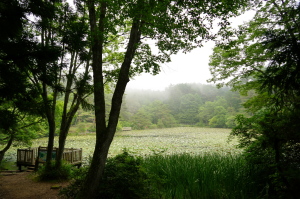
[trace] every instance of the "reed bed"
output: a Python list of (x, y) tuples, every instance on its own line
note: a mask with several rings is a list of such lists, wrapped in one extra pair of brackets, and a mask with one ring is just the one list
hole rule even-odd
[(218, 153), (208, 153), (202, 155), (180, 154), (151, 156), (145, 157), (143, 165), (151, 179), (149, 185), (158, 198), (195, 199), (250, 199), (257, 198), (260, 194), (255, 185), (256, 169), (249, 167), (242, 156), (238, 155), (221, 155)]

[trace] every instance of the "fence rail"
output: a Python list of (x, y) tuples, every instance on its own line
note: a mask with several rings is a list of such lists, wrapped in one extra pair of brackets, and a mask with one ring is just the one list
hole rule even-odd
[[(47, 152), (47, 147), (41, 147), (40, 145), (40, 147), (24, 149), (18, 149), (17, 152), (17, 164), (19, 168), (19, 170), (21, 170), (21, 166), (33, 166), (37, 168), (39, 164), (40, 163), (44, 163), (46, 162)], [(63, 154), (62, 159), (67, 162), (74, 165), (81, 166), (82, 162), (82, 149), (70, 148), (65, 148)], [(54, 161), (58, 152), (58, 148), (54, 147), (53, 150), (52, 154), (52, 158)]]

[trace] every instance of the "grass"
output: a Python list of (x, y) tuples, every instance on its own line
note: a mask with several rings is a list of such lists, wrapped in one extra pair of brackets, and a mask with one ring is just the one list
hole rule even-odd
[[(241, 150), (236, 148), (237, 141), (227, 142), (230, 129), (205, 128), (191, 127), (180, 127), (176, 128), (143, 130), (137, 130), (121, 132), (117, 132), (109, 151), (109, 156), (111, 157), (122, 153), (124, 148), (131, 153), (143, 157), (142, 167), (149, 176), (149, 188), (153, 196), (160, 198), (192, 199), (196, 198), (205, 199), (239, 199), (262, 198), (255, 182), (255, 178), (257, 174), (256, 168), (252, 168), (246, 163), (241, 155)], [(95, 143), (95, 134), (83, 134), (68, 136), (66, 144), (66, 148), (82, 148), (84, 159), (92, 155)], [(17, 148), (11, 148), (5, 156), (6, 161), (15, 161)], [(32, 147), (43, 146), (47, 146), (47, 138), (43, 138), (34, 140)], [(55, 141), (55, 146), (57, 146), (58, 139), (56, 136)]]
[(173, 155), (165, 156), (161, 155), (155, 156), (151, 156), (144, 158), (144, 168), (146, 168), (146, 172), (150, 175), (152, 191), (159, 198), (193, 199), (197, 198), (212, 199), (248, 199), (257, 198), (260, 194), (256, 187), (255, 180), (254, 178), (256, 170), (247, 165), (242, 156), (238, 155), (231, 155), (209, 154), (201, 155), (179, 154), (175, 154)]
[[(121, 132), (117, 132), (109, 151), (109, 156), (114, 156), (121, 153), (124, 148), (137, 155), (144, 156), (155, 154), (177, 154), (186, 153), (195, 155), (210, 152), (222, 154), (239, 154), (241, 151), (235, 147), (237, 143), (237, 141), (227, 142), (230, 129), (212, 128), (184, 127), (180, 127), (176, 128), (157, 129), (145, 130), (137, 130)], [(95, 144), (95, 134), (94, 133), (68, 136), (66, 143), (66, 148), (83, 148), (83, 155), (84, 159), (88, 159), (89, 156), (92, 156)], [(16, 161), (16, 156), (17, 148), (23, 148), (21, 147), (13, 147), (5, 154), (5, 159), (8, 161)], [(47, 146), (47, 138), (33, 140), (32, 147)], [(55, 137), (55, 146), (58, 146), (58, 137)]]

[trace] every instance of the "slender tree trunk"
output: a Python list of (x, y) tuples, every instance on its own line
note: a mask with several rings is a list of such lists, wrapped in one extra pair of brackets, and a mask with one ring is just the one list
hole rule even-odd
[(74, 98), (71, 104), (71, 106), (68, 111), (69, 98), (71, 91), (71, 86), (72, 86), (76, 70), (75, 66), (74, 68), (75, 63), (74, 62), (75, 57), (73, 54), (73, 56), (69, 72), (69, 74), (66, 87), (66, 91), (64, 101), (64, 105), (61, 123), (60, 129), (59, 140), (59, 146), (56, 158), (56, 169), (59, 169), (61, 165), (62, 161), (63, 152), (64, 152), (65, 143), (71, 124), (74, 117), (79, 108), (80, 105), (83, 97), (85, 93), (83, 91), (83, 87), (85, 87), (87, 83), (86, 79), (89, 74), (89, 60), (87, 61), (85, 70), (84, 74), (85, 78), (85, 83), (81, 84), (81, 88), (78, 88), (77, 92), (78, 93), (74, 95)]
[[(93, 48), (92, 46), (93, 60), (94, 86), (95, 107), (96, 127), (96, 143), (92, 161), (85, 182), (78, 195), (77, 198), (88, 198), (92, 199), (97, 197), (98, 190), (106, 162), (109, 149), (115, 133), (121, 108), (122, 101), (126, 86), (129, 81), (129, 69), (141, 36), (140, 27), (140, 20), (133, 20), (129, 41), (124, 60), (121, 67), (118, 80), (112, 100), (112, 104), (108, 124), (106, 127), (105, 114), (105, 108), (104, 89), (102, 73), (102, 58), (103, 40), (98, 40), (94, 38)], [(89, 15), (92, 34), (95, 33), (96, 25), (95, 10), (93, 1), (89, 1)], [(101, 12), (98, 32), (103, 33), (104, 29), (104, 21), (106, 9), (106, 5), (105, 2), (101, 4)]]
[(63, 124), (63, 122), (62, 121), (61, 125), (59, 137), (59, 148), (56, 157), (56, 168), (59, 169), (61, 165), (62, 161), (63, 151), (64, 153), (65, 142), (73, 119), (76, 113), (79, 108), (80, 102), (79, 98), (77, 101), (77, 102), (74, 107), (71, 108), (70, 112), (66, 115), (66, 119)]
[(47, 149), (46, 165), (46, 169), (48, 168), (50, 169), (52, 159), (52, 155), (54, 143), (55, 130), (56, 126), (55, 121), (55, 113), (56, 99), (56, 95), (54, 94), (52, 103), (52, 107), (48, 104), (47, 87), (45, 83), (43, 83), (43, 91), (42, 95), (45, 109), (47, 120), (48, 121), (49, 133)]
[[(59, 147), (56, 156), (56, 161), (55, 165), (56, 169), (60, 169), (62, 160), (62, 156), (64, 151), (65, 142), (70, 126), (72, 119), (75, 114), (75, 112), (71, 119), (68, 116), (68, 107), (69, 99), (71, 91), (71, 87), (73, 82), (74, 75), (72, 72), (73, 65), (74, 61), (75, 53), (72, 53), (71, 56), (71, 62), (68, 75), (67, 74), (67, 79), (66, 90), (64, 98), (64, 103), (62, 117), (60, 126), (59, 139)], [(73, 107), (69, 108), (72, 109), (72, 108)], [(78, 109), (77, 107), (77, 109), (76, 112)]]
[(14, 137), (15, 136), (11, 135), (9, 140), (7, 144), (6, 145), (3, 150), (0, 151), (0, 163), (1, 163), (4, 157), (6, 151), (11, 147)]
[(46, 166), (46, 168), (50, 168), (52, 159), (52, 155), (54, 143), (55, 131), (55, 121), (53, 117), (49, 118), (48, 119), (49, 129), (49, 133), (47, 149)]

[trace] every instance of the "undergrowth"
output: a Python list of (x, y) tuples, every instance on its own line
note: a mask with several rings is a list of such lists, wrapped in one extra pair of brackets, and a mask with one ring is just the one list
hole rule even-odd
[[(141, 166), (142, 159), (129, 154), (126, 150), (122, 153), (112, 158), (108, 158), (103, 176), (101, 180), (98, 195), (99, 198), (112, 199), (135, 199), (144, 198), (144, 196), (149, 196), (149, 192), (147, 189), (147, 177)], [(75, 171), (74, 175), (74, 180), (68, 187), (64, 188), (60, 191), (60, 195), (65, 198), (76, 198), (78, 192), (83, 184), (88, 170), (88, 166)]]
[[(135, 157), (124, 150), (123, 153), (107, 160), (103, 178), (101, 179), (98, 196), (99, 198), (112, 199), (143, 199), (147, 198), (156, 199), (160, 198), (167, 199), (171, 198), (182, 199), (239, 199), (268, 198), (267, 187), (257, 186), (261, 169), (249, 164), (242, 155), (229, 155), (213, 154), (197, 155), (183, 154), (165, 155), (161, 154), (144, 157)], [(61, 190), (61, 194), (66, 198), (75, 198), (83, 183), (89, 167), (84, 167), (74, 172), (74, 181), (67, 187)]]
[(68, 180), (72, 178), (72, 174), (74, 170), (75, 169), (73, 165), (66, 163), (62, 163), (61, 167), (58, 170), (55, 166), (55, 163), (56, 162), (52, 161), (50, 166), (47, 169), (44, 165), (39, 168), (37, 172), (37, 180), (40, 181), (53, 181), (58, 180), (62, 181), (64, 180)]

